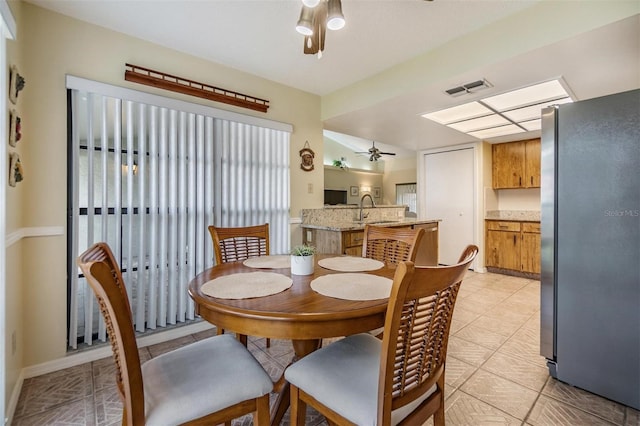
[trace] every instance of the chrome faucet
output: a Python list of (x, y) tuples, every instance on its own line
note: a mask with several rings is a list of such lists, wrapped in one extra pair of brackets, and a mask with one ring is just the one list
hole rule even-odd
[(374, 201), (372, 197), (368, 192), (361, 197), (359, 209), (359, 217), (358, 221), (363, 221), (368, 215), (363, 216), (363, 205), (364, 199), (368, 197), (370, 199), (371, 203), (371, 207), (375, 208), (376, 206)]

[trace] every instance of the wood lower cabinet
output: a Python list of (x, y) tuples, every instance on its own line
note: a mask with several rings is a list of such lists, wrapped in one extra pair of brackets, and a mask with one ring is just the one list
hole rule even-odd
[(362, 249), (364, 238), (364, 231), (345, 231), (342, 236), (343, 241), (342, 248), (342, 253), (347, 255), (356, 256), (362, 256)]
[[(362, 256), (362, 246), (364, 238), (364, 230), (350, 230), (346, 231), (330, 230), (310, 228), (303, 228), (303, 243), (315, 246), (318, 253), (325, 254), (343, 254), (355, 256)], [(426, 230), (421, 242), (416, 259), (416, 265), (438, 265), (438, 222), (423, 223), (410, 225), (387, 226), (390, 227), (401, 227), (422, 228)]]
[(521, 250), (522, 266), (521, 268), (523, 272), (527, 272), (539, 274), (541, 271), (541, 246), (540, 223), (536, 223), (522, 222), (522, 246)]
[(493, 221), (489, 219), (486, 223), (486, 251), (485, 262), (488, 269), (495, 268), (498, 272), (505, 270), (529, 274), (540, 274), (540, 226), (539, 222)]
[(514, 270), (520, 270), (521, 259), (520, 226), (520, 222), (487, 222), (486, 255), (486, 266)]

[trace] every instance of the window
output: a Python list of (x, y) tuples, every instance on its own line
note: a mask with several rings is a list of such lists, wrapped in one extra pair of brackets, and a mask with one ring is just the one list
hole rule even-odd
[(396, 204), (401, 205), (408, 205), (408, 211), (415, 214), (417, 213), (417, 204), (416, 183), (405, 183), (403, 184), (396, 184)]
[(121, 267), (131, 303), (136, 331), (143, 333), (149, 330), (195, 320), (194, 306), (187, 292), (188, 283), (196, 275), (213, 264), (213, 249), (207, 226), (245, 226), (268, 222), (270, 226), (270, 246), (273, 253), (289, 252), (289, 128), (277, 122), (273, 128), (266, 127), (270, 122), (214, 109), (70, 77), (68, 81), (70, 125), (69, 154), (69, 347), (76, 348), (78, 343), (91, 344), (96, 339), (106, 341), (106, 332), (92, 292), (75, 265), (75, 258), (94, 242), (105, 241), (110, 245)]

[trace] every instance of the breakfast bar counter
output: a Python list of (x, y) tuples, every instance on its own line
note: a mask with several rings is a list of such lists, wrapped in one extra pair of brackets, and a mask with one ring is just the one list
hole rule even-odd
[(439, 219), (422, 220), (406, 218), (393, 221), (366, 221), (362, 223), (354, 222), (329, 222), (322, 224), (302, 224), (303, 232), (303, 244), (314, 245), (319, 253), (334, 254), (341, 254), (355, 256), (362, 256), (362, 248), (364, 237), (364, 229), (367, 224), (386, 227), (399, 227), (422, 228), (425, 232), (418, 249), (415, 264), (420, 265), (438, 265), (438, 233)]
[(442, 220), (440, 219), (427, 219), (405, 218), (400, 218), (396, 220), (385, 219), (379, 220), (374, 219), (362, 221), (349, 221), (345, 220), (339, 221), (329, 221), (322, 223), (302, 223), (301, 228), (335, 231), (353, 231), (364, 230), (365, 225), (369, 224), (372, 225), (386, 227), (412, 227), (415, 225), (420, 225), (436, 223), (436, 224)]

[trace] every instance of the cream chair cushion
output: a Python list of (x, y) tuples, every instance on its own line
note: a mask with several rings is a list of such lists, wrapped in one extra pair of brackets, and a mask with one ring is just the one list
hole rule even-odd
[(274, 386), (269, 376), (246, 348), (231, 335), (219, 335), (183, 347), (152, 359), (142, 365), (144, 392), (146, 425), (177, 425), (225, 408), (242, 401), (259, 397), (271, 391)]
[[(321, 403), (359, 426), (377, 425), (378, 380), (380, 376), (380, 357), (382, 346), (382, 340), (366, 333), (347, 337), (314, 352), (291, 365), (285, 372), (285, 378), (292, 384), (302, 389)], [(417, 400), (392, 412), (392, 424), (396, 425), (437, 389), (435, 385)]]

